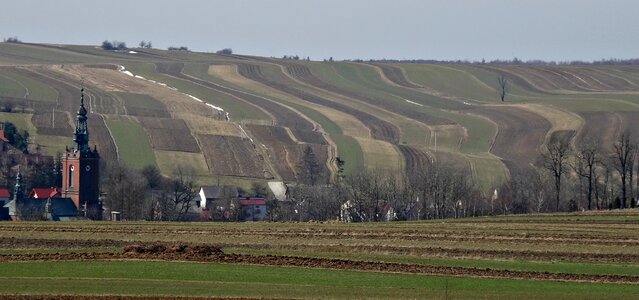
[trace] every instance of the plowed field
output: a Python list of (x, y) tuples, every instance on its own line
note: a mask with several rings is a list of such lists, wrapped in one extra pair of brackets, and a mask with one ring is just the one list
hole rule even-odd
[(233, 136), (197, 135), (210, 168), (214, 175), (219, 175), (264, 178), (265, 174), (265, 168), (263, 159), (255, 149), (249, 140)]

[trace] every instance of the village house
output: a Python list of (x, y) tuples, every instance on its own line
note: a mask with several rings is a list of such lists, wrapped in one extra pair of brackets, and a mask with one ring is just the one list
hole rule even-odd
[(265, 198), (257, 197), (245, 197), (239, 198), (240, 212), (240, 221), (261, 221), (265, 219), (267, 212), (267, 202)]
[(204, 221), (221, 220), (227, 221), (233, 219), (233, 212), (236, 208), (236, 204), (239, 194), (237, 187), (226, 185), (220, 186), (204, 186), (200, 188), (198, 200), (196, 199), (195, 205), (192, 209), (200, 214), (200, 220)]

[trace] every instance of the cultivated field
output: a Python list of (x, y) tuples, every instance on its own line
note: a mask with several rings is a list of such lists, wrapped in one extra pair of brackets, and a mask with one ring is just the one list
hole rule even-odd
[(70, 223), (0, 223), (0, 289), (0, 293), (35, 297), (71, 295), (88, 297), (105, 296), (163, 296), (271, 298), (327, 298), (350, 299), (354, 298), (399, 299), (422, 298), (444, 299), (453, 298), (491, 299), (500, 298), (535, 299), (636, 299), (639, 295), (639, 240), (636, 233), (639, 228), (639, 210), (463, 219), (442, 221), (351, 224), (325, 223), (116, 223), (110, 222)]
[[(414, 172), (437, 160), (465, 167), (485, 192), (493, 191), (516, 170), (535, 167), (540, 150), (554, 137), (563, 136), (571, 138), (571, 145), (578, 146), (591, 136), (599, 137), (602, 151), (612, 151), (612, 144), (622, 132), (636, 127), (639, 115), (639, 68), (635, 66), (565, 65), (552, 66), (471, 64), (418, 64), (297, 61), (249, 56), (139, 49), (134, 53), (103, 50), (92, 46), (17, 44), (1, 43), (0, 48), (0, 106), (10, 106), (13, 112), (0, 114), (2, 120), (15, 121), (21, 129), (29, 129), (33, 143), (52, 156), (69, 144), (79, 97), (78, 89), (84, 81), (90, 117), (91, 137), (107, 160), (122, 159), (138, 167), (153, 163), (153, 159), (132, 155), (120, 123), (109, 120), (124, 120), (134, 128), (128, 135), (143, 132), (148, 138), (141, 140), (143, 149), (148, 140), (151, 153), (185, 160), (162, 164), (164, 173), (179, 169), (178, 164), (191, 165), (203, 156), (208, 165), (197, 168), (202, 182), (210, 182), (222, 174), (230, 179), (262, 181), (266, 178), (288, 181), (294, 180), (300, 146), (311, 145), (329, 172), (335, 172), (334, 156), (344, 158), (346, 174), (365, 167)], [(220, 162), (218, 157), (228, 157), (235, 149), (248, 158), (243, 170), (234, 169), (237, 162)], [(504, 104), (498, 98), (497, 78), (500, 74), (508, 78), (509, 90)], [(269, 130), (250, 130), (250, 126), (269, 126)]]

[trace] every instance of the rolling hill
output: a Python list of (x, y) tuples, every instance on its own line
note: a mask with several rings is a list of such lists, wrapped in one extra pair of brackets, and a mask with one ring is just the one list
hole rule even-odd
[[(74, 115), (79, 102), (79, 89), (82, 84), (87, 89), (91, 138), (106, 160), (120, 159), (133, 166), (156, 165), (165, 175), (187, 170), (203, 184), (218, 181), (240, 184), (275, 179), (294, 182), (303, 150), (310, 146), (322, 164), (325, 174), (336, 175), (335, 157), (346, 160), (346, 173), (365, 167), (382, 169), (391, 172), (410, 172), (434, 162), (449, 163), (465, 168), (485, 191), (491, 191), (512, 173), (534, 164), (543, 146), (556, 136), (569, 137), (575, 146), (591, 135), (599, 137), (602, 150), (610, 151), (614, 140), (621, 132), (636, 127), (639, 120), (639, 66), (556, 65), (422, 64), (300, 61), (258, 57), (150, 49), (133, 49), (125, 51), (107, 51), (90, 46), (0, 43), (0, 106), (12, 106), (12, 112), (0, 112), (0, 121), (9, 120), (32, 134), (32, 143), (53, 156), (71, 142)], [(505, 76), (510, 84), (505, 103), (499, 100), (497, 76)]]

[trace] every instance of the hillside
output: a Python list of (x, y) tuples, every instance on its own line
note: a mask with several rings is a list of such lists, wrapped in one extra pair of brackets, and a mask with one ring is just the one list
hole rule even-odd
[[(122, 52), (106, 51), (93, 46), (73, 46), (0, 43), (0, 106), (12, 106), (12, 112), (0, 112), (0, 118), (30, 131), (33, 143), (52, 156), (70, 143), (74, 115), (79, 102), (79, 88), (83, 81), (89, 100), (89, 128), (92, 140), (107, 160), (120, 159), (136, 167), (155, 163), (166, 175), (187, 169), (204, 184), (220, 180), (239, 184), (273, 179), (296, 180), (296, 166), (304, 149), (309, 145), (321, 161), (325, 173), (334, 175), (336, 156), (346, 160), (346, 173), (365, 166), (396, 172), (415, 170), (433, 162), (452, 163), (466, 169), (486, 192), (493, 189), (512, 173), (535, 163), (542, 147), (555, 137), (569, 137), (574, 146), (591, 136), (599, 137), (602, 150), (611, 151), (614, 139), (623, 131), (635, 127), (639, 121), (639, 66), (535, 66), (460, 64), (422, 64), (331, 62), (317, 62), (151, 49), (134, 49)], [(501, 75), (508, 79), (509, 89), (505, 103), (499, 100), (497, 78)]]

